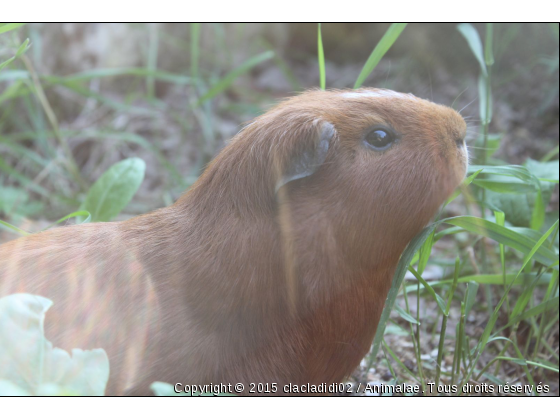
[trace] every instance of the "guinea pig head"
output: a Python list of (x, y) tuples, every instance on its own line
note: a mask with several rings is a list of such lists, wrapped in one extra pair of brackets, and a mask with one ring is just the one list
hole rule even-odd
[[(345, 275), (350, 281), (356, 276), (343, 274), (357, 270), (386, 271), (385, 277), (390, 275), (407, 243), (426, 225), (444, 201), (460, 183), (466, 173), (467, 153), (464, 141), (466, 125), (462, 117), (454, 110), (410, 95), (379, 89), (363, 89), (350, 91), (310, 91), (283, 102), (245, 127), (216, 159), (202, 177), (200, 186), (213, 182), (238, 216), (273, 220), (276, 226), (270, 230), (278, 235), (282, 244), (290, 299), (301, 293), (311, 295), (319, 290), (334, 290), (343, 283)], [(297, 284), (302, 281), (306, 283), (302, 290)]]
[(326, 227), (321, 218), (330, 219), (329, 226), (336, 238), (355, 245), (346, 249), (352, 254), (346, 256), (352, 259), (363, 258), (372, 261), (398, 258), (403, 248), (428, 222), (440, 206), (464, 178), (467, 165), (467, 150), (465, 144), (466, 125), (462, 117), (453, 109), (406, 94), (380, 89), (363, 89), (355, 91), (312, 91), (286, 101), (254, 122), (246, 130), (254, 132), (252, 150), (264, 145), (270, 148), (268, 155), (272, 160), (265, 163), (272, 178), (265, 188), (276, 193), (276, 200), (289, 204), (291, 223), (299, 225), (301, 232), (312, 230), (313, 222), (320, 228)]

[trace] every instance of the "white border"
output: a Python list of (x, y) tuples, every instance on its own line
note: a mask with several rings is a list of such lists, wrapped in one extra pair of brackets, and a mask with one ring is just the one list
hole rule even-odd
[(347, 0), (340, 2), (280, 0), (232, 0), (192, 1), (160, 0), (156, 1), (134, 0), (106, 0), (86, 1), (64, 0), (27, 0), (23, 2), (4, 0), (1, 5), (3, 21), (20, 21), (24, 20), (53, 22), (76, 21), (126, 21), (131, 22), (157, 21), (166, 22), (178, 20), (207, 21), (242, 21), (247, 22), (270, 21), (320, 21), (324, 22), (374, 20), (389, 22), (397, 21), (414, 22), (441, 22), (445, 21), (474, 22), (482, 20), (498, 22), (519, 21), (539, 22), (547, 19), (558, 22), (560, 15), (550, 2), (541, 0), (532, 1), (530, 5), (505, 1), (472, 0), (468, 2), (436, 0), (413, 0), (385, 1)]

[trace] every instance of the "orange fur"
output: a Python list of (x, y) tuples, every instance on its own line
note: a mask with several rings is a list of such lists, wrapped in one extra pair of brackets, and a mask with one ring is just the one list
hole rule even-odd
[[(356, 91), (309, 91), (279, 104), (244, 128), (212, 162), (194, 186), (172, 206), (123, 222), (64, 227), (25, 237), (0, 246), (0, 296), (17, 292), (40, 294), (55, 301), (46, 318), (46, 337), (64, 349), (104, 347), (110, 357), (111, 373), (108, 393), (147, 393), (151, 381), (188, 384), (265, 382), (283, 384), (339, 382), (349, 375), (369, 350), (398, 259), (405, 246), (424, 226), (464, 177), (466, 167), (465, 122), (454, 110), (411, 96), (373, 88)], [(276, 193), (275, 186), (287, 162), (317, 136), (324, 123), (330, 123), (336, 130), (324, 162), (313, 175), (289, 183)], [(378, 152), (363, 147), (363, 131), (378, 123), (392, 126), (402, 138), (386, 151)]]

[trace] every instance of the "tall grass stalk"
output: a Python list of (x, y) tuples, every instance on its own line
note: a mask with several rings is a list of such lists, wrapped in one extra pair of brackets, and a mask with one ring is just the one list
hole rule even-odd
[(440, 380), (441, 370), (443, 357), (445, 336), (447, 324), (448, 319), (452, 301), (458, 282), (460, 262), (458, 256), (455, 262), (455, 268), (453, 282), (449, 294), (446, 308), (443, 314), (440, 332), (436, 370), (435, 384), (435, 388), (438, 389), (439, 384)]
[(318, 23), (318, 60), (320, 79), (320, 86), (321, 90), (326, 90), (326, 79), (325, 64), (325, 60), (323, 46), (321, 28), (321, 23)]

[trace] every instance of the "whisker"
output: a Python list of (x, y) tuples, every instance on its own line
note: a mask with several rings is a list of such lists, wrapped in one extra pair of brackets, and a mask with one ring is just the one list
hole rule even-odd
[(467, 86), (464, 90), (459, 93), (452, 103), (451, 107), (454, 108), (454, 105), (457, 100), (462, 94), (468, 90), (468, 88)]
[(458, 112), (460, 113), (469, 106), (475, 101), (476, 101), (476, 98), (474, 99), (466, 105), (460, 110)]

